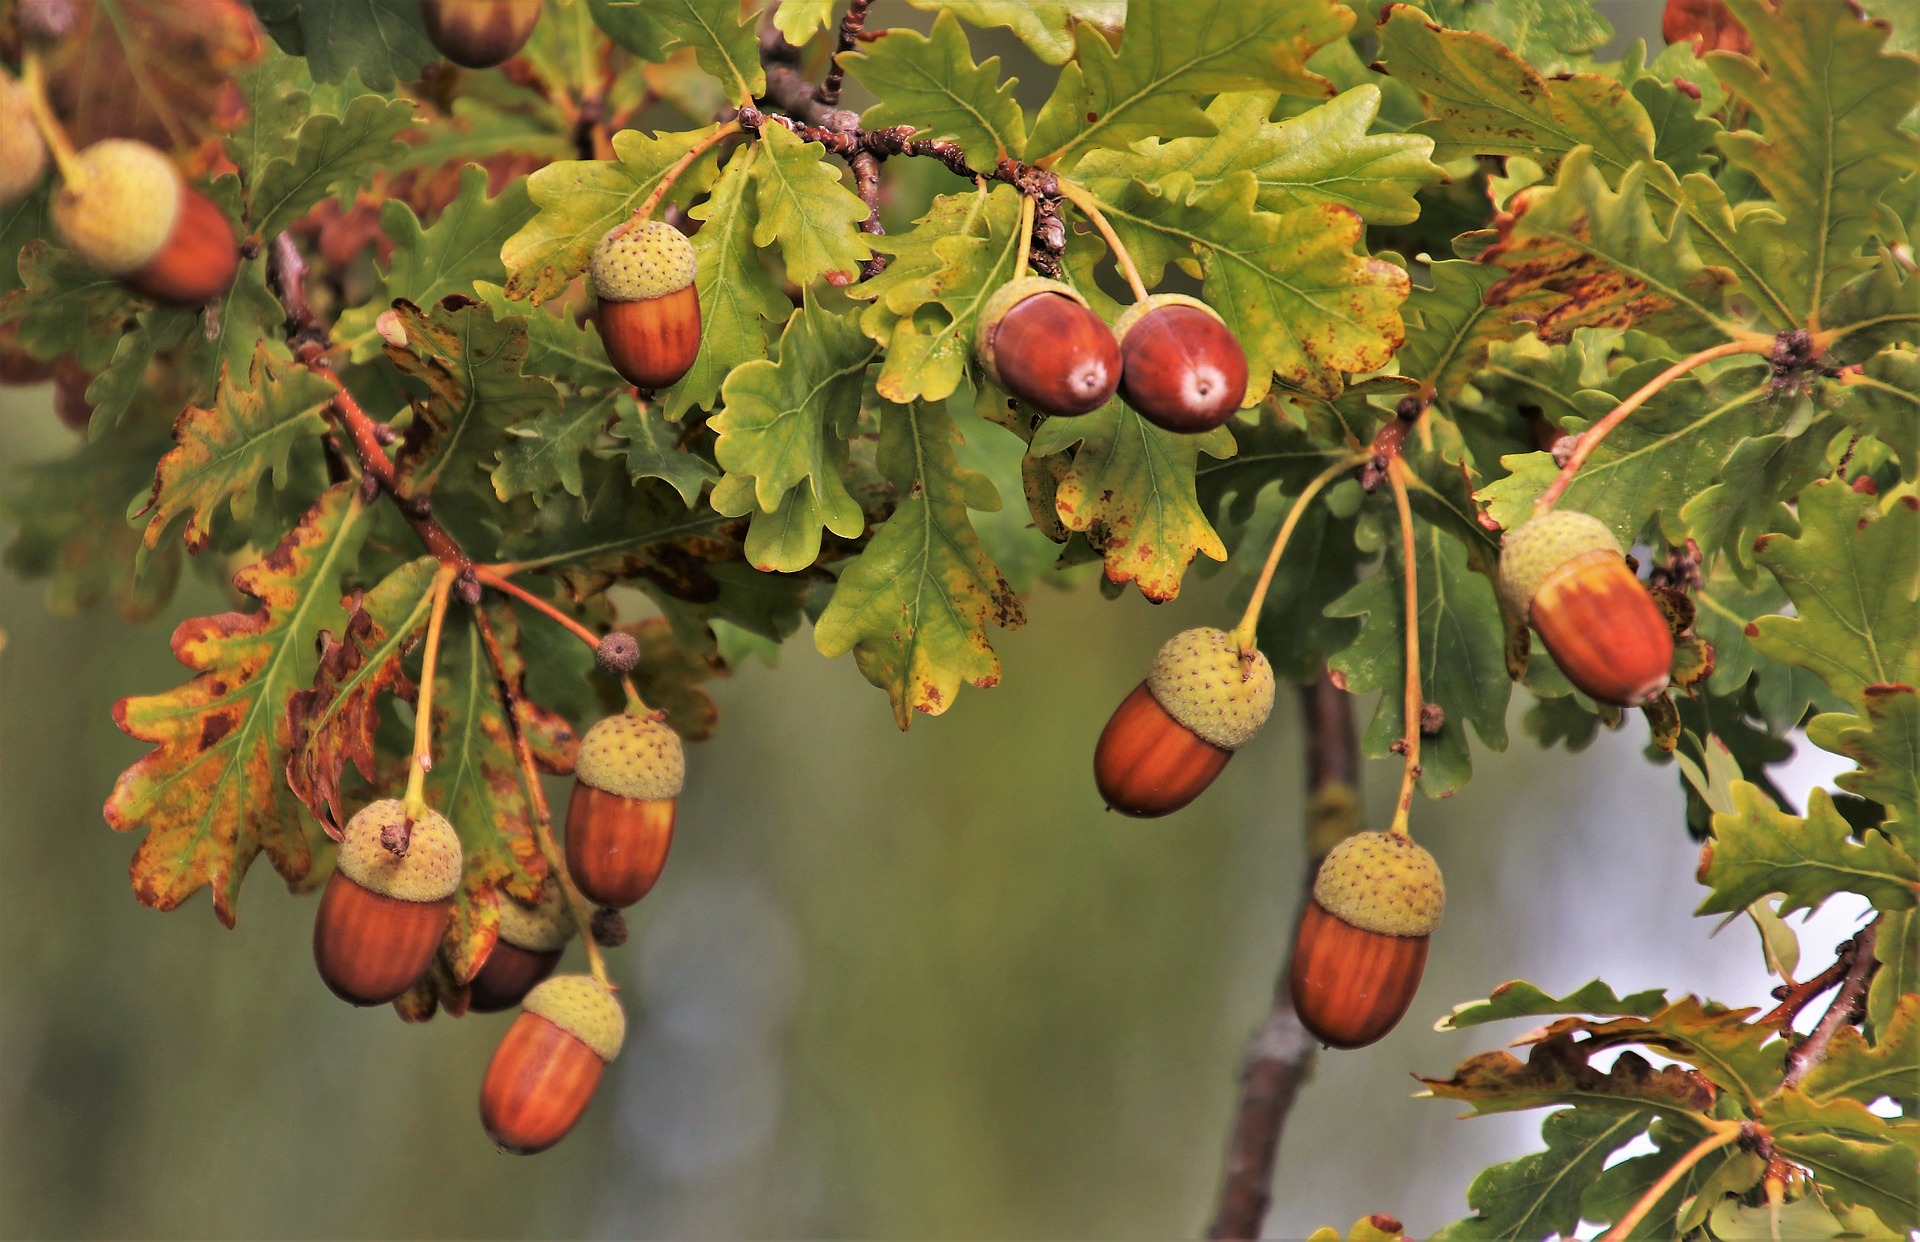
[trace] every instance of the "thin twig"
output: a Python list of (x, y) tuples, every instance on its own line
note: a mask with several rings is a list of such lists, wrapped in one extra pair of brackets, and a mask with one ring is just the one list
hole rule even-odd
[(837, 45), (821, 84), (814, 96), (825, 107), (837, 109), (845, 75), (845, 69), (840, 63), (840, 56), (852, 50), (859, 39), (866, 21), (870, 0), (849, 0), (848, 9), (840, 24)]
[(1626, 1214), (1601, 1238), (1599, 1242), (1624, 1242), (1652, 1208), (1705, 1156), (1740, 1139), (1749, 1123), (1727, 1121), (1712, 1123), (1712, 1132), (1682, 1156), (1647, 1190)]
[(628, 219), (609, 232), (608, 237), (618, 238), (637, 225), (647, 222), (667, 193), (692, 164), (725, 139), (741, 132), (742, 126), (736, 119), (721, 125), (698, 141), (665, 172), (659, 181)]
[(1280, 527), (1242, 616), (1232, 634), (1243, 656), (1248, 658), (1253, 651), (1259, 616), (1272, 581), (1285, 549), (1308, 504), (1324, 487), (1368, 458), (1367, 454), (1347, 455), (1329, 466), (1307, 484), (1293, 504)]
[(457, 571), (453, 566), (442, 564), (432, 583), (431, 607), (423, 652), (421, 674), (416, 702), (413, 745), (404, 797), (407, 818), (410, 822), (424, 817), (430, 812), (424, 797), (425, 774), (432, 766), (432, 705), (437, 676), (437, 662), (445, 615), (452, 585)]
[(1401, 745), (1404, 761), (1403, 777), (1390, 832), (1403, 836), (1407, 834), (1411, 805), (1420, 771), (1421, 720), (1425, 704), (1421, 686), (1420, 651), (1418, 628), (1418, 589), (1416, 571), (1416, 543), (1406, 483), (1407, 468), (1402, 457), (1396, 456), (1388, 462), (1387, 477), (1394, 497), (1402, 539), (1405, 626), (1404, 730)]
[(1759, 1020), (1758, 1025), (1778, 1024), (1783, 1027), (1791, 1026), (1801, 1011), (1821, 995), (1841, 983), (1847, 975), (1857, 957), (1858, 947), (1857, 937), (1841, 942), (1836, 948), (1836, 960), (1818, 974), (1797, 984), (1785, 985), (1774, 993), (1782, 1002)]
[(1785, 1073), (1781, 1084), (1782, 1088), (1795, 1086), (1825, 1058), (1829, 1044), (1839, 1029), (1858, 1021), (1871, 976), (1879, 965), (1874, 951), (1881, 919), (1877, 917), (1853, 938), (1854, 955), (1839, 990), (1825, 1013), (1810, 1034), (1787, 1054)]
[[(474, 576), (481, 584), (498, 590), (528, 605), (567, 629), (597, 653), (601, 638), (584, 625), (547, 601), (512, 582), (499, 570), (503, 567), (475, 566)], [(622, 684), (630, 709), (637, 714), (646, 714), (651, 711), (641, 698), (630, 677), (622, 677)]]
[(1070, 181), (1061, 178), (1059, 185), (1060, 194), (1080, 210), (1097, 229), (1112, 251), (1115, 262), (1131, 289), (1136, 302), (1146, 302), (1149, 294), (1129, 253), (1100, 209), (1096, 200), (1090, 192)]
[(21, 84), (26, 94), (29, 112), (60, 172), (62, 178), (70, 188), (77, 190), (85, 179), (85, 174), (68, 134), (54, 113), (47, 92), (43, 67), (37, 50), (28, 49), (23, 56)]

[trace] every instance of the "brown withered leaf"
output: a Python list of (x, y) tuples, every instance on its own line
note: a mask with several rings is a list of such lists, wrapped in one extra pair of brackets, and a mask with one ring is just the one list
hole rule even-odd
[(238, 592), (260, 603), (256, 611), (187, 619), (174, 631), (174, 656), (195, 673), (189, 682), (163, 694), (123, 698), (114, 708), (115, 722), (125, 733), (159, 745), (122, 774), (104, 808), (108, 824), (119, 831), (147, 830), (130, 868), (133, 890), (143, 905), (171, 910), (201, 887), (212, 887), (217, 917), (232, 927), (240, 885), (252, 861), (263, 849), (279, 873), (295, 886), (310, 874), (314, 839), (303, 809), (284, 780), (288, 730), (286, 698), (312, 681), (318, 632), (345, 626), (339, 578), (354, 562), (367, 525), (355, 484), (343, 483), (327, 491), (269, 555), (240, 571), (233, 581)]
[(367, 783), (376, 781), (374, 744), (379, 722), (379, 697), (387, 692), (411, 700), (417, 690), (403, 669), (403, 657), (430, 613), (432, 582), (438, 566), (433, 557), (423, 557), (391, 573), (369, 593), (355, 593), (344, 602), (349, 616), (339, 636), (321, 632), (319, 662), (312, 688), (295, 692), (288, 700), (289, 745), (286, 768), (288, 784), (333, 839), (340, 840), (348, 814), (341, 802), (340, 786), (349, 761)]
[(1714, 1087), (1698, 1074), (1676, 1065), (1655, 1069), (1637, 1053), (1623, 1052), (1608, 1071), (1597, 1070), (1587, 1062), (1597, 1048), (1564, 1032), (1537, 1041), (1525, 1062), (1504, 1051), (1488, 1051), (1469, 1057), (1448, 1080), (1415, 1075), (1437, 1097), (1462, 1100), (1471, 1104), (1476, 1113), (1490, 1113), (1568, 1103), (1592, 1105), (1609, 1103), (1626, 1108), (1648, 1106), (1691, 1111), (1710, 1109), (1715, 1093)]
[(166, 150), (186, 150), (239, 123), (245, 107), (231, 71), (258, 58), (264, 47), (250, 7), (238, 0), (73, 0), (77, 19), (73, 33), (53, 47), (47, 62), (50, 95), (78, 145), (107, 137), (138, 138)]
[(1628, 1016), (1605, 1020), (1571, 1017), (1554, 1022), (1536, 1036), (1543, 1040), (1579, 1033), (1585, 1036), (1589, 1051), (1626, 1044), (1639, 1045), (1694, 1066), (1721, 1088), (1731, 1091), (1750, 1104), (1771, 1092), (1783, 1073), (1782, 1047), (1777, 1041), (1777, 1027), (1751, 1021), (1757, 1009), (1726, 1010), (1688, 995), (1665, 1005), (1649, 1017)]

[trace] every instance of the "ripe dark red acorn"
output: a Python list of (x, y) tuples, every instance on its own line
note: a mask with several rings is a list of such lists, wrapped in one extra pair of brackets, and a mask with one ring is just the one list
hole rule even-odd
[(685, 771), (684, 750), (678, 735), (662, 721), (646, 715), (626, 713), (598, 721), (582, 739), (575, 769), (576, 781), (568, 809), (566, 844), (567, 869), (582, 892), (597, 905), (621, 908), (637, 902), (651, 889), (664, 867), (672, 837)]
[(1297, 933), (1290, 974), (1291, 997), (1302, 1023), (1325, 1044), (1344, 1049), (1366, 1046), (1388, 1033), (1406, 1012), (1421, 983), (1431, 933), (1437, 928), (1445, 903), (1444, 883), (1432, 855), (1404, 835), (1363, 831), (1341, 841), (1324, 860)]
[(542, 9), (542, 0), (422, 0), (421, 14), (432, 44), (450, 61), (465, 68), (484, 69), (502, 64), (520, 51), (529, 38)]
[(591, 258), (590, 284), (597, 302), (594, 319), (612, 365), (631, 384), (650, 392), (672, 385), (691, 368), (700, 350), (701, 312), (695, 281), (698, 260), (687, 237), (665, 222), (651, 221), (607, 233)]
[(1113, 396), (1121, 376), (1120, 348), (1113, 334), (1078, 291), (1060, 281), (1030, 276), (1009, 282), (994, 293), (981, 313), (975, 351), (990, 380), (1019, 400), (1048, 415), (1070, 417), (1096, 410)]
[(480, 1108), (484, 1129), (502, 1150), (514, 1154), (533, 1154), (548, 1149), (565, 1137), (588, 1107), (607, 1063), (616, 1058), (625, 1037), (625, 1015), (609, 988), (587, 975), (560, 975), (543, 982), (529, 993), (490, 1061), (481, 1087)]
[(231, 284), (238, 267), (238, 246), (229, 222), (220, 209), (186, 182), (165, 154), (142, 142), (109, 138), (93, 144), (78, 154), (78, 169), (53, 198), (52, 215), (56, 227), (73, 251), (96, 268), (159, 301), (183, 305), (203, 304), (222, 296)]
[(1123, 359), (1119, 389), (1121, 396), (1147, 420), (1167, 430), (1185, 434), (1203, 433), (1227, 422), (1241, 406), (1248, 380), (1248, 362), (1240, 344), (1215, 311), (1197, 299), (1175, 294), (1155, 294), (1129, 308), (1114, 325)]
[(404, 993), (428, 968), (452, 919), (452, 900), (462, 875), (462, 851), (456, 831), (437, 811), (413, 817), (405, 854), (393, 854), (383, 843), (383, 830), (409, 818), (404, 803), (394, 798), (371, 802), (349, 821), (340, 845), (336, 869), (325, 889), (316, 916), (313, 941), (316, 964), (323, 980), (337, 996), (359, 1006), (387, 1003)]

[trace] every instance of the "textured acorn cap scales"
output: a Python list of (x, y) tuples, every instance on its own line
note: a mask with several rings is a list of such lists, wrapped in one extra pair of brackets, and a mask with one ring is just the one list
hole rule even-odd
[(1150, 311), (1169, 306), (1182, 306), (1197, 309), (1216, 321), (1224, 324), (1225, 320), (1215, 309), (1200, 299), (1181, 294), (1159, 293), (1131, 305), (1124, 310), (1113, 324), (1114, 336), (1123, 344), (1129, 330)]
[(545, 1019), (582, 1042), (603, 1061), (610, 1062), (616, 1058), (623, 1044), (626, 1024), (624, 1012), (611, 991), (589, 975), (557, 975), (536, 986), (521, 1003), (523, 1011)]
[(160, 251), (171, 235), (180, 215), (185, 182), (167, 156), (145, 143), (124, 139), (105, 139), (78, 153), (79, 173), (54, 196), (51, 215), (58, 230), (75, 252), (107, 275), (124, 275), (142, 267)]
[(532, 907), (505, 895), (498, 904), (500, 940), (537, 954), (561, 949), (574, 934), (574, 925), (565, 903), (558, 879), (548, 881), (542, 901)]
[(406, 805), (398, 799), (383, 799), (367, 805), (349, 821), (341, 842), (337, 866), (342, 874), (369, 891), (400, 900), (415, 902), (432, 902), (447, 899), (458, 889), (462, 874), (462, 852), (457, 832), (446, 818), (434, 811), (413, 821), (406, 855), (395, 855), (382, 844), (382, 829), (406, 820)]
[(1158, 650), (1146, 680), (1149, 692), (1174, 720), (1207, 742), (1232, 752), (1255, 736), (1271, 714), (1275, 689), (1273, 672), (1266, 656), (1256, 650), (1250, 667), (1243, 662), (1237, 642), (1224, 630), (1201, 626), (1175, 635)]
[(576, 778), (586, 786), (632, 800), (660, 800), (676, 798), (684, 787), (685, 769), (684, 749), (678, 734), (665, 724), (646, 716), (625, 713), (604, 718), (591, 727), (582, 739), (575, 767)]
[(697, 273), (697, 257), (690, 241), (670, 224), (651, 220), (616, 236), (612, 230), (598, 244), (592, 257), (590, 277), (594, 296), (603, 301), (633, 302), (660, 297), (691, 285)]
[(1530, 618), (1531, 602), (1545, 580), (1557, 570), (1581, 556), (1600, 551), (1619, 556), (1620, 546), (1609, 528), (1597, 518), (1577, 511), (1556, 509), (1525, 522), (1505, 535), (1499, 566), (1500, 594), (1510, 610), (1524, 621)]
[(26, 90), (0, 67), (0, 203), (9, 203), (21, 197), (41, 180), (48, 160), (48, 152), (39, 130), (33, 122)]
[(1439, 924), (1445, 903), (1444, 881), (1433, 855), (1407, 837), (1396, 833), (1362, 832), (1342, 840), (1327, 856), (1317, 874), (1313, 896), (1325, 911), (1353, 927), (1387, 936), (1420, 937), (1430, 935)]

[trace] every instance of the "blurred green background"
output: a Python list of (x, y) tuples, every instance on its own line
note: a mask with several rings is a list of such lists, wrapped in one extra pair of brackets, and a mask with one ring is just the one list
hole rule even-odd
[[(582, 1125), (559, 1149), (529, 1160), (497, 1155), (477, 1125), (477, 1083), (507, 1015), (404, 1025), (387, 1009), (347, 1009), (314, 976), (308, 941), (314, 906), (256, 866), (233, 933), (219, 927), (204, 896), (165, 916), (134, 903), (124, 873), (135, 839), (108, 831), (99, 810), (114, 777), (143, 751), (110, 723), (112, 701), (181, 681), (165, 640), (177, 619), (228, 606), (202, 576), (192, 575), (165, 619), (137, 629), (104, 612), (54, 619), (35, 585), (0, 578), (0, 1236), (15, 1238), (577, 1237), (1156, 1238), (1198, 1235), (1210, 1215), (1243, 1043), (1264, 1014), (1300, 891), (1302, 747), (1294, 698), (1284, 692), (1272, 723), (1197, 806), (1166, 820), (1138, 823), (1104, 812), (1090, 780), (1092, 742), (1159, 642), (1180, 627), (1223, 622), (1226, 576), (1196, 581), (1168, 607), (1041, 586), (1025, 630), (996, 636), (1005, 682), (900, 735), (850, 661), (826, 662), (801, 633), (773, 669), (752, 662), (713, 689), (724, 716), (716, 739), (695, 749), (671, 866), (612, 961), (633, 1017), (628, 1044)], [(1415, 1099), (1411, 1071), (1439, 1074), (1519, 1029), (1435, 1034), (1433, 1019), (1512, 976), (1564, 991), (1600, 974), (1621, 989), (1663, 985), (1756, 1004), (1768, 988), (1751, 932), (1689, 917), (1698, 894), (1676, 777), (1641, 760), (1638, 722), (1579, 756), (1539, 753), (1522, 741), (1512, 753), (1476, 755), (1476, 781), (1456, 799), (1417, 807), (1417, 827), (1447, 872), (1451, 901), (1412, 1015), (1371, 1049), (1324, 1055), (1287, 1128), (1268, 1233), (1283, 1238), (1383, 1210), (1420, 1235), (1462, 1215), (1473, 1172), (1539, 1146), (1535, 1115), (1454, 1121), (1454, 1107)], [(70, 451), (44, 390), (0, 389), (0, 470)], [(1624, 32), (1657, 28), (1658, 3), (1602, 5)], [(1848, 911), (1831, 911), (1807, 937), (1810, 956), (1847, 933)], [(1370, 764), (1368, 806), (1389, 806), (1398, 770)], [(1789, 771), (1790, 794), (1831, 768), (1816, 758)]]

